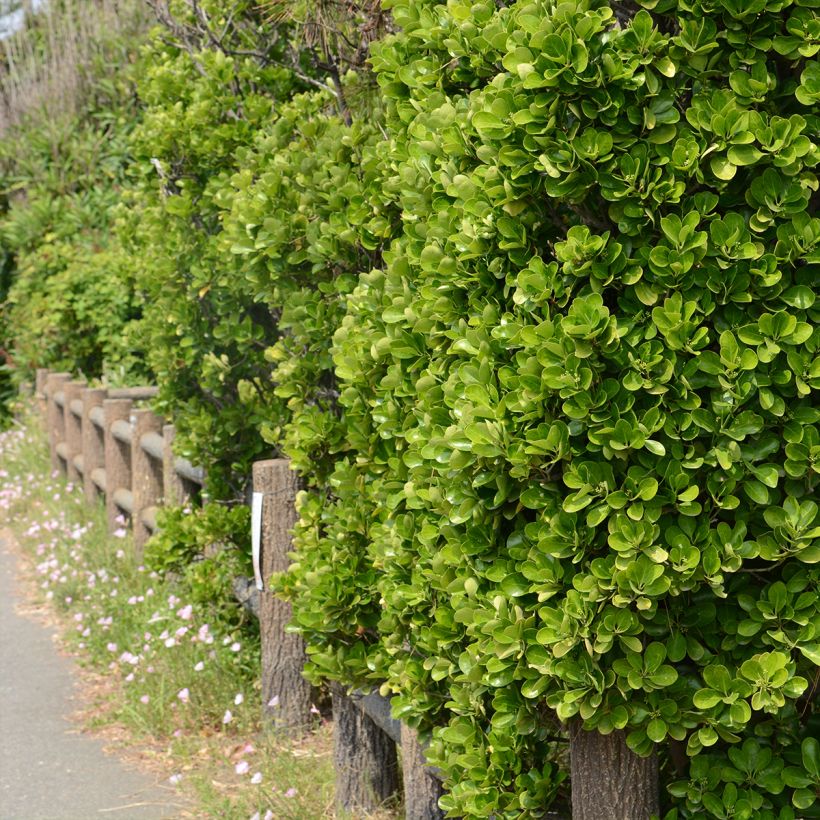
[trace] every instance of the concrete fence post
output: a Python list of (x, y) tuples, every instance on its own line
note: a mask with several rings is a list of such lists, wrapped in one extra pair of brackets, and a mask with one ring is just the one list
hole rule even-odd
[(295, 498), (302, 485), (296, 473), (291, 470), (287, 459), (257, 461), (253, 466), (253, 492), (262, 495), (260, 567), (264, 590), (260, 592), (259, 612), (262, 648), (262, 699), (264, 715), (274, 727), (297, 731), (307, 728), (310, 721), (311, 687), (302, 675), (306, 660), (304, 641), (300, 636), (284, 631), (291, 619), (291, 604), (277, 598), (267, 587), (271, 573), (285, 571), (289, 564), (288, 554), (291, 549), (291, 531), (296, 522)]
[(618, 730), (606, 735), (583, 729), (581, 719), (575, 719), (570, 724), (570, 772), (572, 788), (572, 820), (649, 820), (660, 812), (658, 769), (658, 758), (655, 751), (648, 757), (640, 757), (627, 746), (625, 730)]
[(440, 780), (434, 776), (426, 762), (424, 752), (415, 730), (402, 723), (401, 734), (402, 763), (405, 812), (406, 820), (443, 820), (445, 813), (439, 808), (438, 801), (443, 792)]
[(67, 447), (66, 472), (68, 481), (77, 484), (82, 480), (83, 473), (77, 467), (74, 462), (75, 457), (82, 455), (82, 418), (75, 415), (71, 407), (72, 401), (80, 399), (82, 391), (86, 386), (85, 381), (67, 381), (64, 390), (65, 402), (64, 406), (65, 438)]
[(161, 418), (148, 409), (139, 409), (134, 412), (134, 423), (131, 453), (133, 508), (133, 523), (134, 542), (138, 555), (142, 554), (144, 545), (152, 533), (143, 519), (143, 513), (148, 509), (157, 505), (163, 494), (163, 463), (151, 457), (141, 444), (142, 436), (151, 433), (161, 436), (163, 427)]
[(57, 404), (55, 400), (56, 393), (62, 390), (65, 384), (70, 378), (70, 373), (49, 373), (46, 381), (47, 425), (51, 467), (53, 472), (59, 471), (61, 466), (60, 459), (57, 448), (64, 438), (64, 422), (62, 410)]
[(106, 507), (109, 534), (119, 527), (116, 520), (120, 512), (114, 497), (118, 489), (131, 490), (131, 447), (117, 439), (112, 432), (112, 425), (117, 421), (130, 421), (132, 403), (131, 399), (105, 399), (103, 403), (104, 417), (104, 455), (106, 479)]
[(189, 499), (189, 495), (186, 491), (183, 481), (176, 471), (175, 466), (175, 455), (173, 449), (175, 437), (175, 426), (171, 424), (165, 424), (162, 429), (163, 437), (163, 503), (167, 506), (179, 506), (185, 504)]
[(356, 815), (374, 811), (397, 792), (399, 785), (396, 743), (360, 708), (350, 696), (343, 685), (333, 681), (331, 688), (334, 728), (334, 764), (336, 779), (336, 801), (337, 815), (345, 816), (349, 813)]
[(48, 408), (46, 394), (46, 384), (49, 371), (47, 368), (37, 368), (36, 372), (35, 391), (35, 397), (43, 428), (48, 434), (48, 427), (47, 412)]
[(92, 472), (105, 468), (104, 441), (104, 432), (91, 420), (91, 409), (96, 408), (101, 408), (108, 392), (103, 388), (87, 388), (82, 390), (81, 397), (83, 404), (82, 430), (83, 476), (83, 483), (84, 495), (87, 503), (95, 503), (101, 492), (93, 480)]

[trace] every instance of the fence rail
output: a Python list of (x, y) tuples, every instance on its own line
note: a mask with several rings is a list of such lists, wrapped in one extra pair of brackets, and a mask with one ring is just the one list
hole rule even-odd
[(156, 530), (157, 509), (165, 502), (179, 504), (189, 501), (205, 481), (205, 471), (173, 453), (174, 428), (151, 411), (140, 407), (140, 403), (156, 396), (159, 389), (153, 386), (104, 389), (87, 387), (83, 382), (72, 381), (68, 373), (53, 373), (41, 368), (37, 373), (36, 396), (44, 416), (51, 450), (52, 466), (83, 485), (87, 499), (105, 498), (109, 511), (109, 530), (119, 527), (118, 516), (127, 515), (133, 527), (136, 549), (141, 550), (150, 534)]

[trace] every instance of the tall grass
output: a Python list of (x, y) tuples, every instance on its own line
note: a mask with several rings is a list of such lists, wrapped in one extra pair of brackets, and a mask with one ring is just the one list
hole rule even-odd
[(129, 57), (135, 43), (150, 22), (149, 6), (142, 0), (52, 0), (43, 4), (37, 11), (26, 15), (24, 26), (14, 34), (0, 41), (0, 135), (33, 119), (47, 127), (56, 120), (69, 119), (82, 111), (89, 91), (108, 70), (115, 72)]

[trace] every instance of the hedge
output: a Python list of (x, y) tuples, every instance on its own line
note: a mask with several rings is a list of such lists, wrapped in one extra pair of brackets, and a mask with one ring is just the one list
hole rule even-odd
[[(322, 22), (297, 3), (272, 19), (248, 2), (229, 15), (221, 0), (206, 0), (202, 17), (174, 2), (139, 64), (142, 118), (129, 147), (136, 160), (119, 209), (119, 233), (144, 303), (145, 357), (162, 389), (158, 408), (175, 416), (184, 452), (209, 469), (211, 498), (235, 503), (242, 498), (252, 459), (287, 454), (305, 479), (292, 569), (274, 581), (294, 606), (294, 626), (309, 642), (308, 677), (392, 692), (396, 714), (430, 738), (429, 760), (444, 774), (449, 816), (525, 818), (568, 803), (567, 726), (623, 736), (635, 754), (660, 756), (664, 817), (817, 817), (820, 780), (818, 542), (817, 476), (820, 469), (817, 188), (820, 23), (815, 0), (677, 0), (478, 3), (390, 1), (391, 25), (368, 4), (354, 5), (340, 38), (316, 41)], [(371, 74), (360, 58), (378, 28), (392, 29), (370, 48)]]
[[(603, 734), (624, 728), (633, 751), (661, 753), (667, 817), (791, 817), (816, 815), (818, 627), (817, 389), (820, 384), (816, 295), (820, 223), (809, 210), (817, 186), (815, 12), (806, 3), (678, 3), (671, 1), (637, 5), (590, 2), (491, 4), (397, 2), (391, 6), (399, 31), (373, 48), (373, 65), (387, 103), (390, 184), (398, 193), (404, 226), (379, 269), (362, 275), (334, 344), (349, 443), (356, 449), (331, 482), (341, 501), (324, 510), (292, 573), (297, 622), (309, 638), (316, 674), (383, 685), (398, 696), (397, 715), (435, 732), (430, 758), (447, 776), (445, 805), (454, 817), (525, 817), (563, 788), (558, 724), (577, 719)], [(323, 525), (328, 545), (317, 563)]]

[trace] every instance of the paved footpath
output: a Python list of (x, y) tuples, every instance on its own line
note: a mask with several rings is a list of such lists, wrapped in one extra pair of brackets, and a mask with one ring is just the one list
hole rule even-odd
[(21, 602), (15, 581), (16, 559), (5, 542), (0, 539), (0, 820), (88, 820), (108, 818), (112, 820), (156, 820), (174, 817), (177, 811), (171, 807), (172, 793), (158, 785), (154, 777), (128, 768), (118, 759), (105, 753), (102, 742), (79, 732), (66, 716), (72, 711), (73, 681), (71, 660), (58, 654), (52, 639), (53, 631), (15, 612), (15, 605)]

